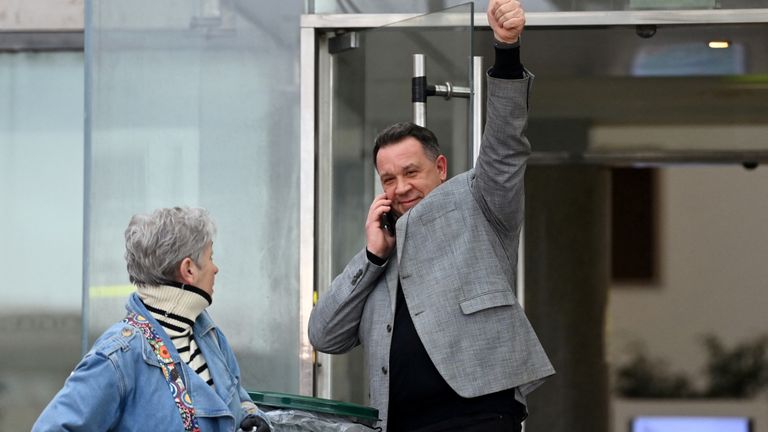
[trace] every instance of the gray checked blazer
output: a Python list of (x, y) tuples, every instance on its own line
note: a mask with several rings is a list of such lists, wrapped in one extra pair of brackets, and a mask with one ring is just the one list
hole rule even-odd
[(376, 266), (368, 260), (364, 249), (351, 259), (343, 272), (334, 279), (329, 290), (320, 297), (309, 319), (309, 339), (318, 351), (335, 354), (345, 352), (362, 343), (364, 349), (370, 384), (370, 404), (378, 409), (385, 431), (389, 390), (389, 356), (398, 277), (415, 327), (435, 367), (445, 380), (459, 395), (469, 398), (517, 387), (523, 397), (555, 372), (515, 295), (517, 251), (524, 214), (524, 170), (531, 148), (524, 134), (527, 123), (528, 98), (533, 76), (529, 74), (523, 80), (505, 80), (488, 77), (487, 119), (476, 167), (441, 184), (399, 219), (396, 225), (396, 250), (384, 266)]

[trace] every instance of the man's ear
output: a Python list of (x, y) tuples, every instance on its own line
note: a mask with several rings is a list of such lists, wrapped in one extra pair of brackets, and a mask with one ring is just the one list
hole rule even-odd
[(447, 158), (443, 155), (439, 155), (436, 160), (436, 166), (439, 172), (441, 181), (445, 181), (447, 178)]
[(180, 281), (185, 284), (194, 284), (197, 274), (197, 268), (191, 258), (187, 257), (181, 261), (178, 269)]

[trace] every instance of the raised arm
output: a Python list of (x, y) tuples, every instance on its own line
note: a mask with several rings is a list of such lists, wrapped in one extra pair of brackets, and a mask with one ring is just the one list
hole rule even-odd
[(503, 232), (516, 232), (522, 223), (524, 210), (523, 180), (526, 162), (530, 152), (530, 145), (525, 135), (528, 116), (528, 99), (533, 76), (525, 71), (520, 62), (519, 38), (525, 22), (524, 12), (517, 0), (491, 0), (488, 9), (488, 20), (494, 32), (496, 57), (494, 66), (489, 70), (486, 122), (480, 152), (476, 163), (473, 190), (474, 196), (493, 225)]

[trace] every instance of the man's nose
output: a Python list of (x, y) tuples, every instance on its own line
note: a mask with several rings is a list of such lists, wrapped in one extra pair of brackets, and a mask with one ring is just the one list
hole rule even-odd
[(406, 192), (409, 191), (410, 187), (410, 183), (408, 182), (404, 179), (399, 179), (398, 178), (396, 187), (395, 192), (397, 195), (401, 195)]

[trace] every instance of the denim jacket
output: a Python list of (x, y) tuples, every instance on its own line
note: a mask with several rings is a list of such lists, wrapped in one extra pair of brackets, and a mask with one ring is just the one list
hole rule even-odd
[[(110, 327), (95, 343), (66, 381), (63, 387), (45, 409), (32, 428), (32, 432), (55, 431), (184, 431), (181, 417), (154, 351), (141, 333), (130, 325), (120, 322)], [(191, 397), (200, 428), (203, 432), (235, 431), (245, 414), (240, 402), (251, 402), (240, 381), (240, 370), (232, 350), (223, 334), (215, 325), (206, 310), (200, 314), (193, 326), (194, 337), (208, 365), (214, 384), (213, 389), (181, 360), (173, 344), (159, 323), (154, 319), (134, 293), (130, 297), (126, 306), (129, 312), (136, 312), (149, 320), (168, 348)]]

